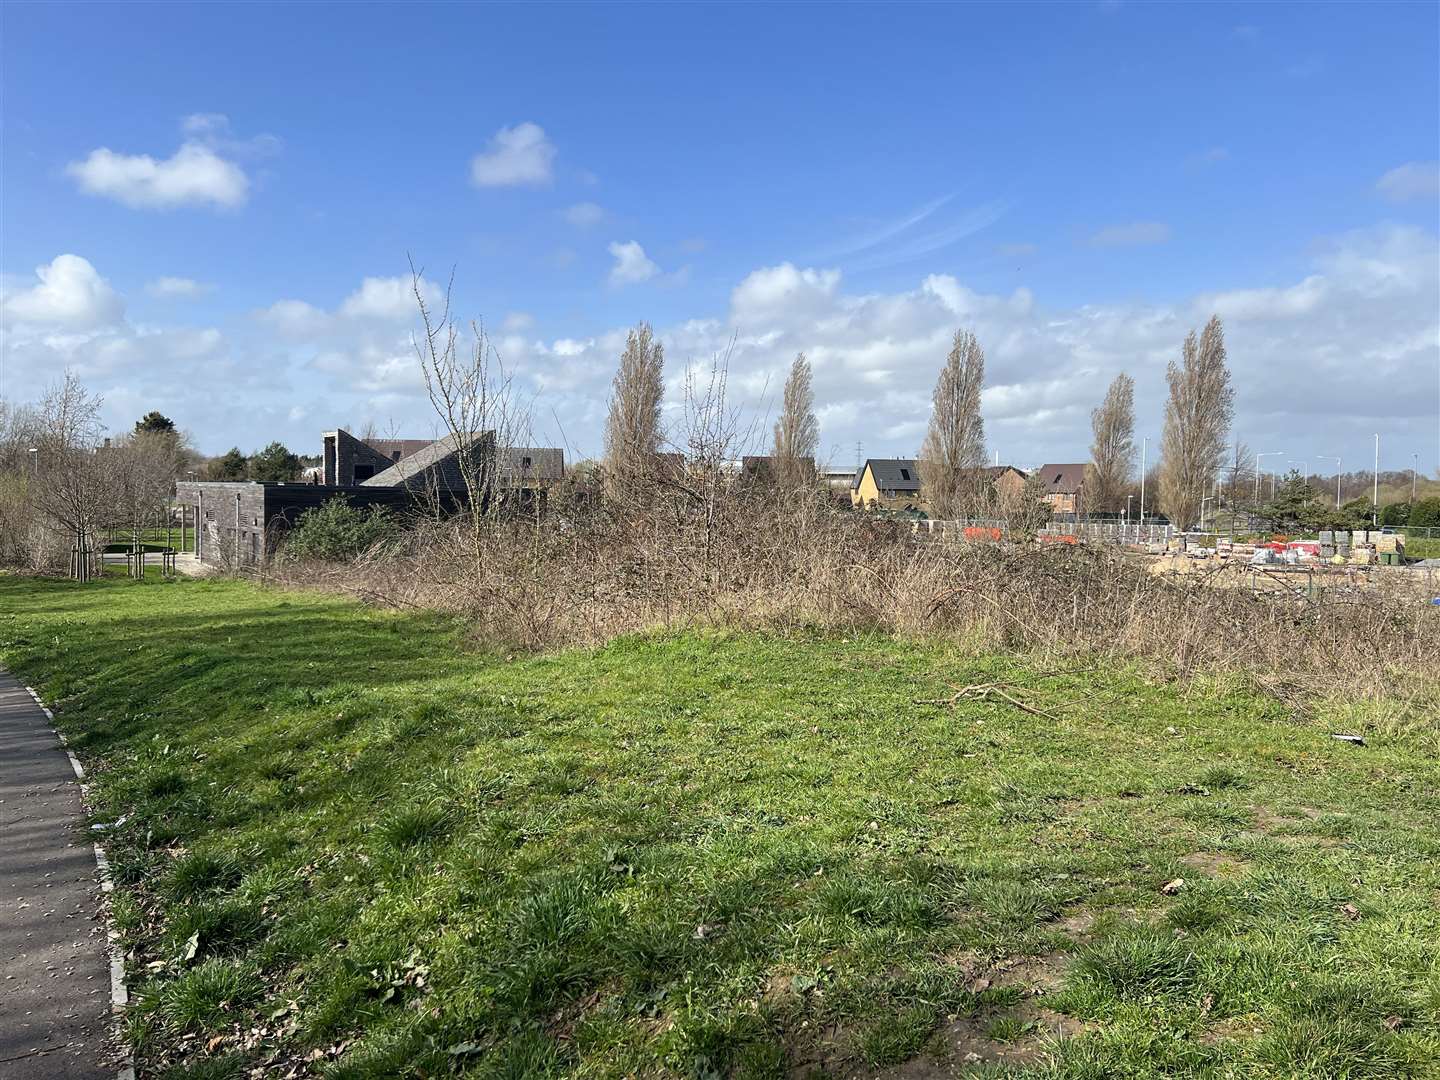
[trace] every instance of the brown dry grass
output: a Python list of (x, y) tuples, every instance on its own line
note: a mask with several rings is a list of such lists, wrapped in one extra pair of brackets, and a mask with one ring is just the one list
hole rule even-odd
[(1043, 657), (1136, 661), (1173, 678), (1238, 674), (1254, 678), (1299, 709), (1317, 697), (1408, 702), (1440, 700), (1440, 609), (1384, 594), (1277, 598), (1154, 576), (1133, 562), (1103, 548), (976, 544), (914, 537), (906, 524), (849, 513), (818, 497), (786, 499), (740, 493), (701, 513), (680, 499), (550, 514), (544, 521), (493, 520), (483, 532), (478, 553), (469, 527), (430, 521), (411, 530), (399, 548), (347, 565), (280, 565), (284, 582), (346, 591), (373, 603), (451, 611), (471, 622), (477, 640), (508, 649), (533, 650), (600, 644), (624, 633), (705, 625), (779, 630), (814, 629), (946, 637), (980, 649), (1021, 651)]

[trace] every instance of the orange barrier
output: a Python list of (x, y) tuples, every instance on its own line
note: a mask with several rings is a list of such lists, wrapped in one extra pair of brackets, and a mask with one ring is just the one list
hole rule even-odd
[(998, 528), (984, 527), (965, 527), (963, 531), (964, 540), (985, 540), (997, 542), (1001, 540), (1002, 530)]
[(1073, 535), (1048, 535), (1042, 534), (1039, 538), (1042, 542), (1059, 543), (1074, 545), (1078, 544), (1078, 538)]

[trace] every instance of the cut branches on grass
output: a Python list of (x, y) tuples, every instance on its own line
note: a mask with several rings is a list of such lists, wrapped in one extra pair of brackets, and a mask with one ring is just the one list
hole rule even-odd
[(917, 699), (914, 704), (952, 706), (963, 700), (989, 701), (995, 699), (1006, 702), (1024, 712), (1048, 719), (1057, 719), (1053, 714), (1026, 702), (1022, 698), (1032, 692), (1024, 688), (1008, 684), (990, 683), (980, 683), (957, 688), (953, 694), (945, 698)]

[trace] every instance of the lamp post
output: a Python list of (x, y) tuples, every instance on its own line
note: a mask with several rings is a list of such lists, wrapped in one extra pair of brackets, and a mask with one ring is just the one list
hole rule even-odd
[(1200, 520), (1201, 531), (1205, 532), (1205, 507), (1208, 502), (1216, 501), (1216, 496), (1202, 496), (1202, 502)]
[(1128, 527), (1128, 523), (1130, 516), (1130, 510), (1131, 504), (1135, 496), (1132, 494), (1127, 494), (1126, 498), (1125, 519), (1125, 523)]
[(1374, 474), (1372, 505), (1372, 525), (1378, 526), (1378, 470), (1380, 437), (1378, 433), (1374, 434)]
[(27, 452), (31, 457), (33, 465), (33, 475), (38, 478), (38, 459), (39, 449), (36, 447), (30, 447)]
[(1146, 480), (1146, 462), (1148, 447), (1148, 436), (1142, 440), (1142, 474), (1140, 498), (1140, 511), (1139, 524), (1143, 525), (1145, 516)]
[(1336, 465), (1336, 499), (1335, 506), (1337, 510), (1341, 507), (1341, 457), (1337, 455), (1333, 457), (1321, 455), (1317, 455), (1318, 460), (1333, 460)]
[(1413, 508), (1416, 497), (1417, 489), (1418, 452), (1412, 452), (1412, 491), (1410, 503)]
[(1268, 456), (1282, 456), (1286, 454), (1286, 451), (1271, 451), (1269, 452), (1258, 452), (1255, 456), (1256, 475), (1255, 492), (1256, 503), (1259, 504), (1260, 494), (1261, 470), (1260, 462), (1263, 457)]

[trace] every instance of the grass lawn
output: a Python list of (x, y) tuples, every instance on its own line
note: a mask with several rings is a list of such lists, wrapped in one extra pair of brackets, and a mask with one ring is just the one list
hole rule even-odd
[[(126, 1024), (146, 1075), (371, 1077), (1016, 1075), (1042, 1077), (1383, 1077), (1440, 1075), (1440, 766), (1425, 735), (1401, 729), (1352, 746), (1295, 720), (1289, 708), (1236, 687), (1153, 684), (1139, 671), (1041, 672), (1024, 660), (875, 637), (704, 635), (626, 638), (601, 649), (525, 659), (472, 653), (448, 622), (222, 580), (89, 584), (0, 577), (0, 657), (45, 696), (93, 776), (96, 822), (124, 822), (107, 832), (135, 1002)], [(986, 681), (1024, 688), (1044, 718), (997, 699), (916, 705)]]

